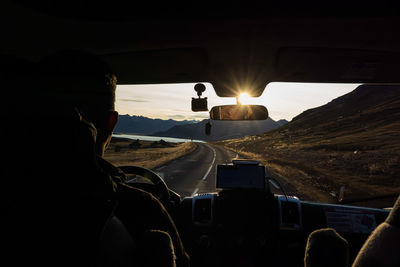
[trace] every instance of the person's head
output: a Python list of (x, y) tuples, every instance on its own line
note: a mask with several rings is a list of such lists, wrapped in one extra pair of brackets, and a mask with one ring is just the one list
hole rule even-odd
[(85, 116), (89, 120), (94, 124), (97, 130), (96, 147), (96, 153), (102, 155), (111, 138), (112, 132), (118, 120), (118, 114), (115, 110), (115, 101), (116, 77), (107, 64), (96, 56), (89, 53), (76, 51), (64, 51), (46, 57), (42, 59), (39, 65), (41, 79), (40, 84), (42, 93), (44, 97), (55, 101), (74, 106), (80, 110)]
[(304, 262), (304, 266), (307, 267), (332, 266), (339, 267), (343, 266), (344, 267), (348, 266), (349, 262), (349, 245), (347, 241), (332, 228), (324, 228), (313, 231), (308, 237), (305, 251)]

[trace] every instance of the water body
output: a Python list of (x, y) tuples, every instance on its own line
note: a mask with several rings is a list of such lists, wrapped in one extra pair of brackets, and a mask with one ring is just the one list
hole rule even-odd
[(203, 143), (206, 141), (198, 140), (187, 139), (177, 138), (168, 137), (150, 136), (137, 135), (125, 134), (113, 134), (113, 137), (127, 138), (129, 139), (136, 140), (138, 139), (144, 141), (160, 141), (161, 139), (167, 142), (175, 143), (188, 142), (199, 142)]

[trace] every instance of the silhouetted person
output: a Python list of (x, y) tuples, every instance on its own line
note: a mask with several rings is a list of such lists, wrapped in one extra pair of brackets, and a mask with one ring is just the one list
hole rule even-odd
[[(104, 152), (112, 136), (112, 132), (118, 120), (118, 114), (114, 109), (116, 82), (116, 77), (107, 65), (97, 57), (87, 53), (70, 51), (56, 54), (44, 58), (39, 65), (37, 79), (32, 81), (31, 86), (24, 88), (23, 92), (27, 95), (20, 112), (18, 132), (27, 139), (26, 148), (18, 143), (17, 147), (21, 150), (21, 162), (14, 165), (19, 167), (6, 187), (11, 199), (7, 211), (11, 219), (9, 226), (18, 232), (8, 231), (10, 244), (7, 254), (10, 261), (15, 261), (16, 266), (25, 261), (44, 265), (52, 263), (53, 259), (57, 259), (61, 262), (54, 262), (54, 266), (67, 264), (81, 265), (74, 262), (80, 255), (89, 261), (98, 256), (95, 242), (104, 231), (104, 225), (117, 215), (115, 225), (123, 224), (136, 242), (137, 250), (136, 255), (137, 265), (151, 265), (158, 256), (149, 250), (148, 239), (154, 240), (157, 235), (164, 244), (168, 244), (167, 239), (171, 238), (174, 250), (172, 258), (176, 258), (177, 267), (188, 265), (188, 256), (185, 252), (177, 230), (170, 216), (162, 204), (150, 194), (124, 184), (125, 178), (124, 173), (103, 159)], [(12, 256), (17, 252), (28, 253), (26, 258)], [(41, 240), (45, 249), (36, 246)]]

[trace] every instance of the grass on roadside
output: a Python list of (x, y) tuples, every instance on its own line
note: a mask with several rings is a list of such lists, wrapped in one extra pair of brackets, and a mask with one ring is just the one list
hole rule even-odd
[(398, 129), (398, 122), (364, 132), (350, 133), (343, 131), (336, 131), (337, 136), (329, 136), (330, 132), (321, 134), (309, 131), (303, 134), (300, 130), (288, 132), (283, 130), (273, 131), (265, 134), (217, 142), (221, 145), (247, 158), (256, 159), (266, 165), (268, 169), (286, 183), (290, 184), (313, 200), (324, 202), (335, 202), (341, 185), (346, 187), (345, 196), (353, 198), (382, 195), (398, 192), (400, 187), (400, 157), (398, 153), (400, 149), (399, 137), (393, 129)]
[(138, 141), (127, 139), (117, 138), (113, 138), (112, 141), (106, 151), (104, 158), (117, 166), (128, 165), (134, 165), (144, 167), (149, 169), (153, 169), (166, 164), (171, 161), (190, 153), (194, 151), (198, 146), (194, 143), (189, 142), (185, 143), (169, 143), (162, 141), (155, 142), (143, 141)]

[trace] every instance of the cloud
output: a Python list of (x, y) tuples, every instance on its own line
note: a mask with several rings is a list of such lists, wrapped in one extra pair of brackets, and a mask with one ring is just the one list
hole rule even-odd
[(163, 119), (170, 119), (182, 121), (183, 120), (197, 120), (201, 121), (201, 120), (209, 118), (209, 115), (207, 114), (202, 114), (188, 115), (176, 114), (174, 115), (167, 115), (163, 116)]
[(209, 114), (197, 114), (199, 115), (194, 115), (188, 116), (189, 119), (193, 119), (197, 120), (195, 119), (199, 120), (200, 118), (200, 120), (204, 119), (208, 119), (209, 118)]
[(133, 102), (142, 103), (149, 102), (151, 101), (140, 99), (128, 99), (124, 98), (126, 99), (117, 99), (120, 101), (129, 102)]
[(174, 115), (168, 116), (172, 119), (184, 119), (187, 117), (183, 115), (175, 114), (177, 115)]

